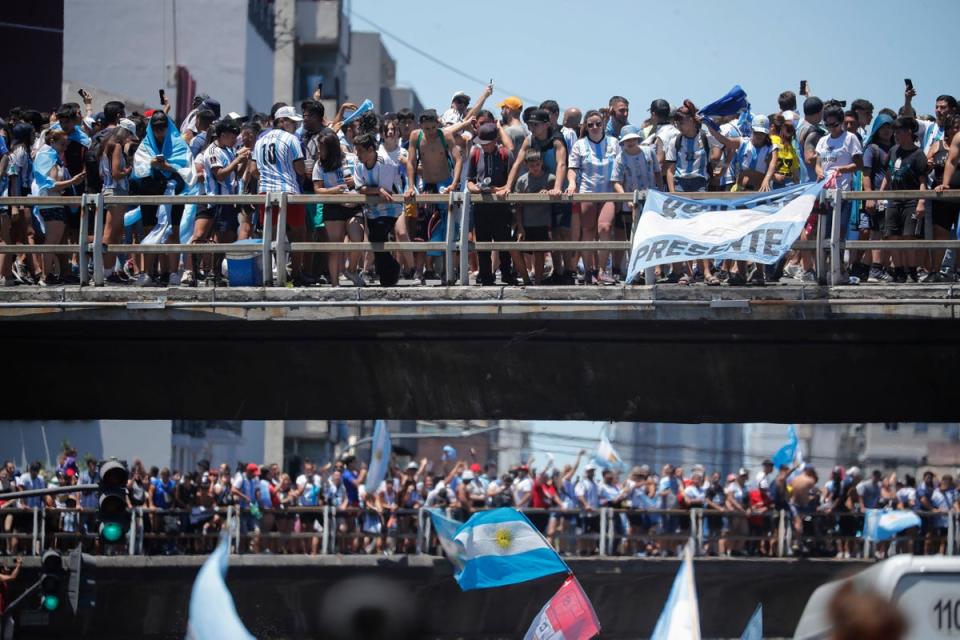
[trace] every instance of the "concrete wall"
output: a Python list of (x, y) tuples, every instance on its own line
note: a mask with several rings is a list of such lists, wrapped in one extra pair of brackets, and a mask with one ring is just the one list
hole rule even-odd
[(391, 107), (382, 105), (381, 90), (391, 84), (384, 76), (385, 57), (389, 56), (382, 44), (379, 33), (353, 32), (351, 36), (351, 55), (350, 62), (347, 66), (346, 79), (346, 99), (357, 104), (368, 98), (373, 100), (378, 110), (382, 112)]
[[(85, 86), (93, 90), (96, 104), (101, 103), (98, 91), (129, 97), (133, 102), (156, 106), (159, 102), (158, 89), (164, 88), (170, 101), (176, 105), (175, 71), (177, 66), (186, 67), (196, 81), (198, 93), (208, 93), (220, 101), (224, 113), (231, 111), (245, 113), (248, 100), (256, 109), (271, 104), (264, 87), (272, 87), (272, 52), (249, 25), (245, 3), (234, 0), (71, 0), (65, 3), (63, 74), (64, 84)], [(75, 93), (63, 97), (73, 101)]]
[(306, 45), (320, 44), (325, 45), (335, 45), (339, 43), (340, 15), (340, 0), (297, 0), (296, 5), (296, 35), (299, 42)]

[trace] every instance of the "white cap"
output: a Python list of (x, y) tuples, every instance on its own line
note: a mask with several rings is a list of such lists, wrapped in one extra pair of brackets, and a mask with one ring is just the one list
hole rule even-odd
[(637, 132), (632, 132), (622, 136), (619, 141), (621, 145), (625, 142), (629, 140), (642, 140), (641, 136)]
[(760, 133), (769, 134), (770, 129), (769, 124), (769, 118), (764, 115), (755, 115), (751, 124), (752, 131), (755, 133), (760, 132)]
[(228, 112), (227, 116), (232, 119), (237, 120), (241, 119), (241, 115), (239, 113), (235, 112)]
[(787, 122), (795, 126), (799, 119), (799, 115), (795, 112), (791, 110), (786, 110), (780, 114), (785, 120)]
[(598, 468), (596, 464), (592, 462), (589, 462), (585, 467), (585, 471), (595, 470)]
[(291, 106), (286, 106), (279, 108), (275, 113), (275, 119), (284, 118), (289, 119), (293, 121), (298, 122), (302, 121), (302, 117), (297, 113), (295, 108)]
[(131, 119), (123, 118), (118, 121), (118, 126), (128, 131), (132, 136), (136, 137), (136, 127), (135, 123)]
[(461, 478), (464, 480), (473, 480), (475, 477), (474, 473), (470, 470), (466, 470), (462, 473)]

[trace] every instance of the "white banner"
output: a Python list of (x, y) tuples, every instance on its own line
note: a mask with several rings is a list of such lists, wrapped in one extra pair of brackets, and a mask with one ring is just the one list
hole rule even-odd
[(663, 264), (699, 259), (736, 259), (768, 264), (777, 262), (798, 238), (823, 187), (822, 183), (814, 183), (727, 200), (714, 199), (696, 200), (673, 194), (649, 191), (634, 237), (627, 278), (630, 283), (647, 268)]

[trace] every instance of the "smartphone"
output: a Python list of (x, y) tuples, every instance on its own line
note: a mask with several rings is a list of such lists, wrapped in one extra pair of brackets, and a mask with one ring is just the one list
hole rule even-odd
[(905, 82), (906, 89), (911, 90), (913, 90), (913, 84), (911, 79), (907, 78), (903, 81)]
[(155, 159), (160, 162), (164, 162), (165, 161), (165, 157), (161, 154), (159, 154), (155, 156)]
[(322, 97), (323, 82), (319, 82), (317, 85), (317, 91)]
[(82, 99), (82, 100), (86, 100), (87, 95), (86, 94), (85, 90), (81, 89), (77, 91), (79, 92), (78, 93)]
[(807, 90), (807, 81), (805, 80), (801, 80), (800, 83), (800, 95), (805, 95)]
[(159, 96), (161, 104), (165, 104), (165, 90), (163, 89), (159, 89)]

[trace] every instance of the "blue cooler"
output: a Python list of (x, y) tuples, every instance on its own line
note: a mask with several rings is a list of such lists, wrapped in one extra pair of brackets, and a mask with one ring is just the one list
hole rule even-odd
[[(262, 286), (262, 252), (250, 253), (237, 253), (231, 254), (227, 248), (226, 256), (229, 287)], [(247, 239), (232, 243), (236, 245), (242, 244), (262, 246), (261, 239)]]

